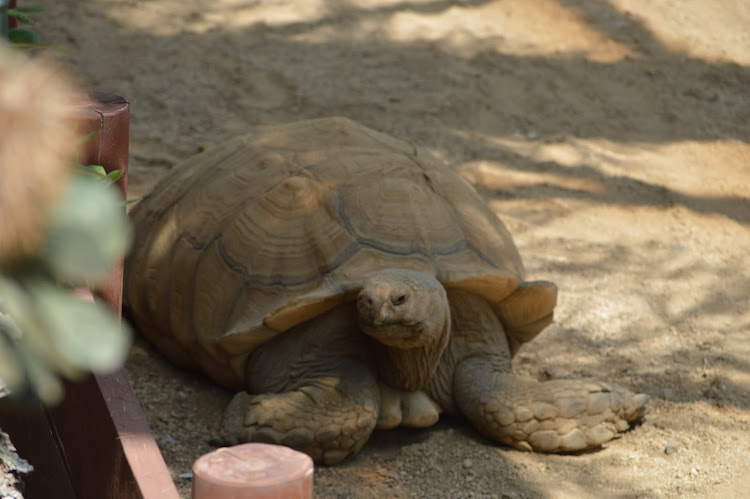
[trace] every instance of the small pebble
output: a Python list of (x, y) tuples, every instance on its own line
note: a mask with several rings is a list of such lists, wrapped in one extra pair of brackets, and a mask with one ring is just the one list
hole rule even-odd
[(463, 463), (464, 468), (471, 468), (473, 464), (472, 460), (467, 458), (467, 459), (464, 460)]
[(668, 455), (670, 455), (677, 451), (678, 447), (678, 444), (674, 442), (668, 442), (665, 447), (664, 449), (664, 453)]
[(191, 472), (185, 472), (187, 473), (182, 473), (177, 476), (181, 479), (192, 479), (193, 477), (193, 473)]
[(698, 474), (698, 470), (695, 468), (693, 468), (690, 470), (690, 474), (693, 476), (697, 476)]

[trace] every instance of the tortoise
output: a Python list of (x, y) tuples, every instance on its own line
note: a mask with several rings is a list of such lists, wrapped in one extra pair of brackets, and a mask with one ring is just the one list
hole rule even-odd
[(221, 427), (222, 442), (229, 445), (249, 441), (275, 443), (301, 450), (320, 463), (337, 463), (358, 452), (375, 428), (430, 427), (443, 411), (467, 418), (483, 436), (519, 449), (547, 452), (576, 451), (596, 447), (617, 436), (645, 413), (647, 397), (609, 383), (583, 380), (538, 381), (516, 377), (511, 371), (511, 356), (552, 321), (558, 288), (548, 281), (525, 282), (523, 264), (508, 230), (472, 187), (455, 172), (415, 146), (344, 118), (327, 118), (261, 128), (203, 152), (177, 166), (130, 212), (136, 228), (135, 246), (127, 259), (123, 298), (134, 325), (174, 364), (200, 369), (221, 385), (239, 391), (227, 408)]

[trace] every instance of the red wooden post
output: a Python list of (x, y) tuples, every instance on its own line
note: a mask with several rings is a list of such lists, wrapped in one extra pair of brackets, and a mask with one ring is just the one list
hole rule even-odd
[[(8, 19), (8, 28), (11, 29), (17, 27), (17, 22), (15, 18), (9, 16)], [(9, 0), (8, 3), (8, 9), (11, 9), (16, 7), (16, 0)]]
[[(108, 172), (119, 170), (123, 173), (117, 183), (125, 200), (127, 193), (130, 109), (127, 100), (118, 96), (100, 93), (90, 93), (79, 96), (79, 101), (75, 103), (75, 111), (78, 134), (82, 137), (95, 132), (98, 134), (79, 148), (79, 162), (84, 165), (100, 165)], [(119, 316), (121, 312), (123, 268), (122, 261), (113, 266), (108, 282), (97, 290), (97, 294), (109, 304), (114, 313)]]

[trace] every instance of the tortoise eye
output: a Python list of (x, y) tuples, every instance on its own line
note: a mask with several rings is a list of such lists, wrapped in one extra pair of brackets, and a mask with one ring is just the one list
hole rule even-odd
[(407, 295), (399, 295), (399, 296), (393, 299), (392, 301), (393, 305), (398, 305), (396, 306), (403, 304), (407, 299)]

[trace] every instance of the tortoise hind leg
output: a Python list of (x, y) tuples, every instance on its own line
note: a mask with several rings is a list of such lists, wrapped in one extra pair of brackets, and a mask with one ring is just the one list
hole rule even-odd
[(317, 462), (327, 464), (339, 462), (357, 452), (368, 439), (377, 422), (379, 407), (379, 395), (375, 368), (369, 357), (367, 338), (356, 330), (356, 317), (347, 310), (336, 309), (288, 331), (269, 341), (250, 356), (246, 367), (248, 391), (237, 394), (227, 408), (221, 432), (222, 440), (229, 444), (250, 441), (280, 444), (305, 452)]

